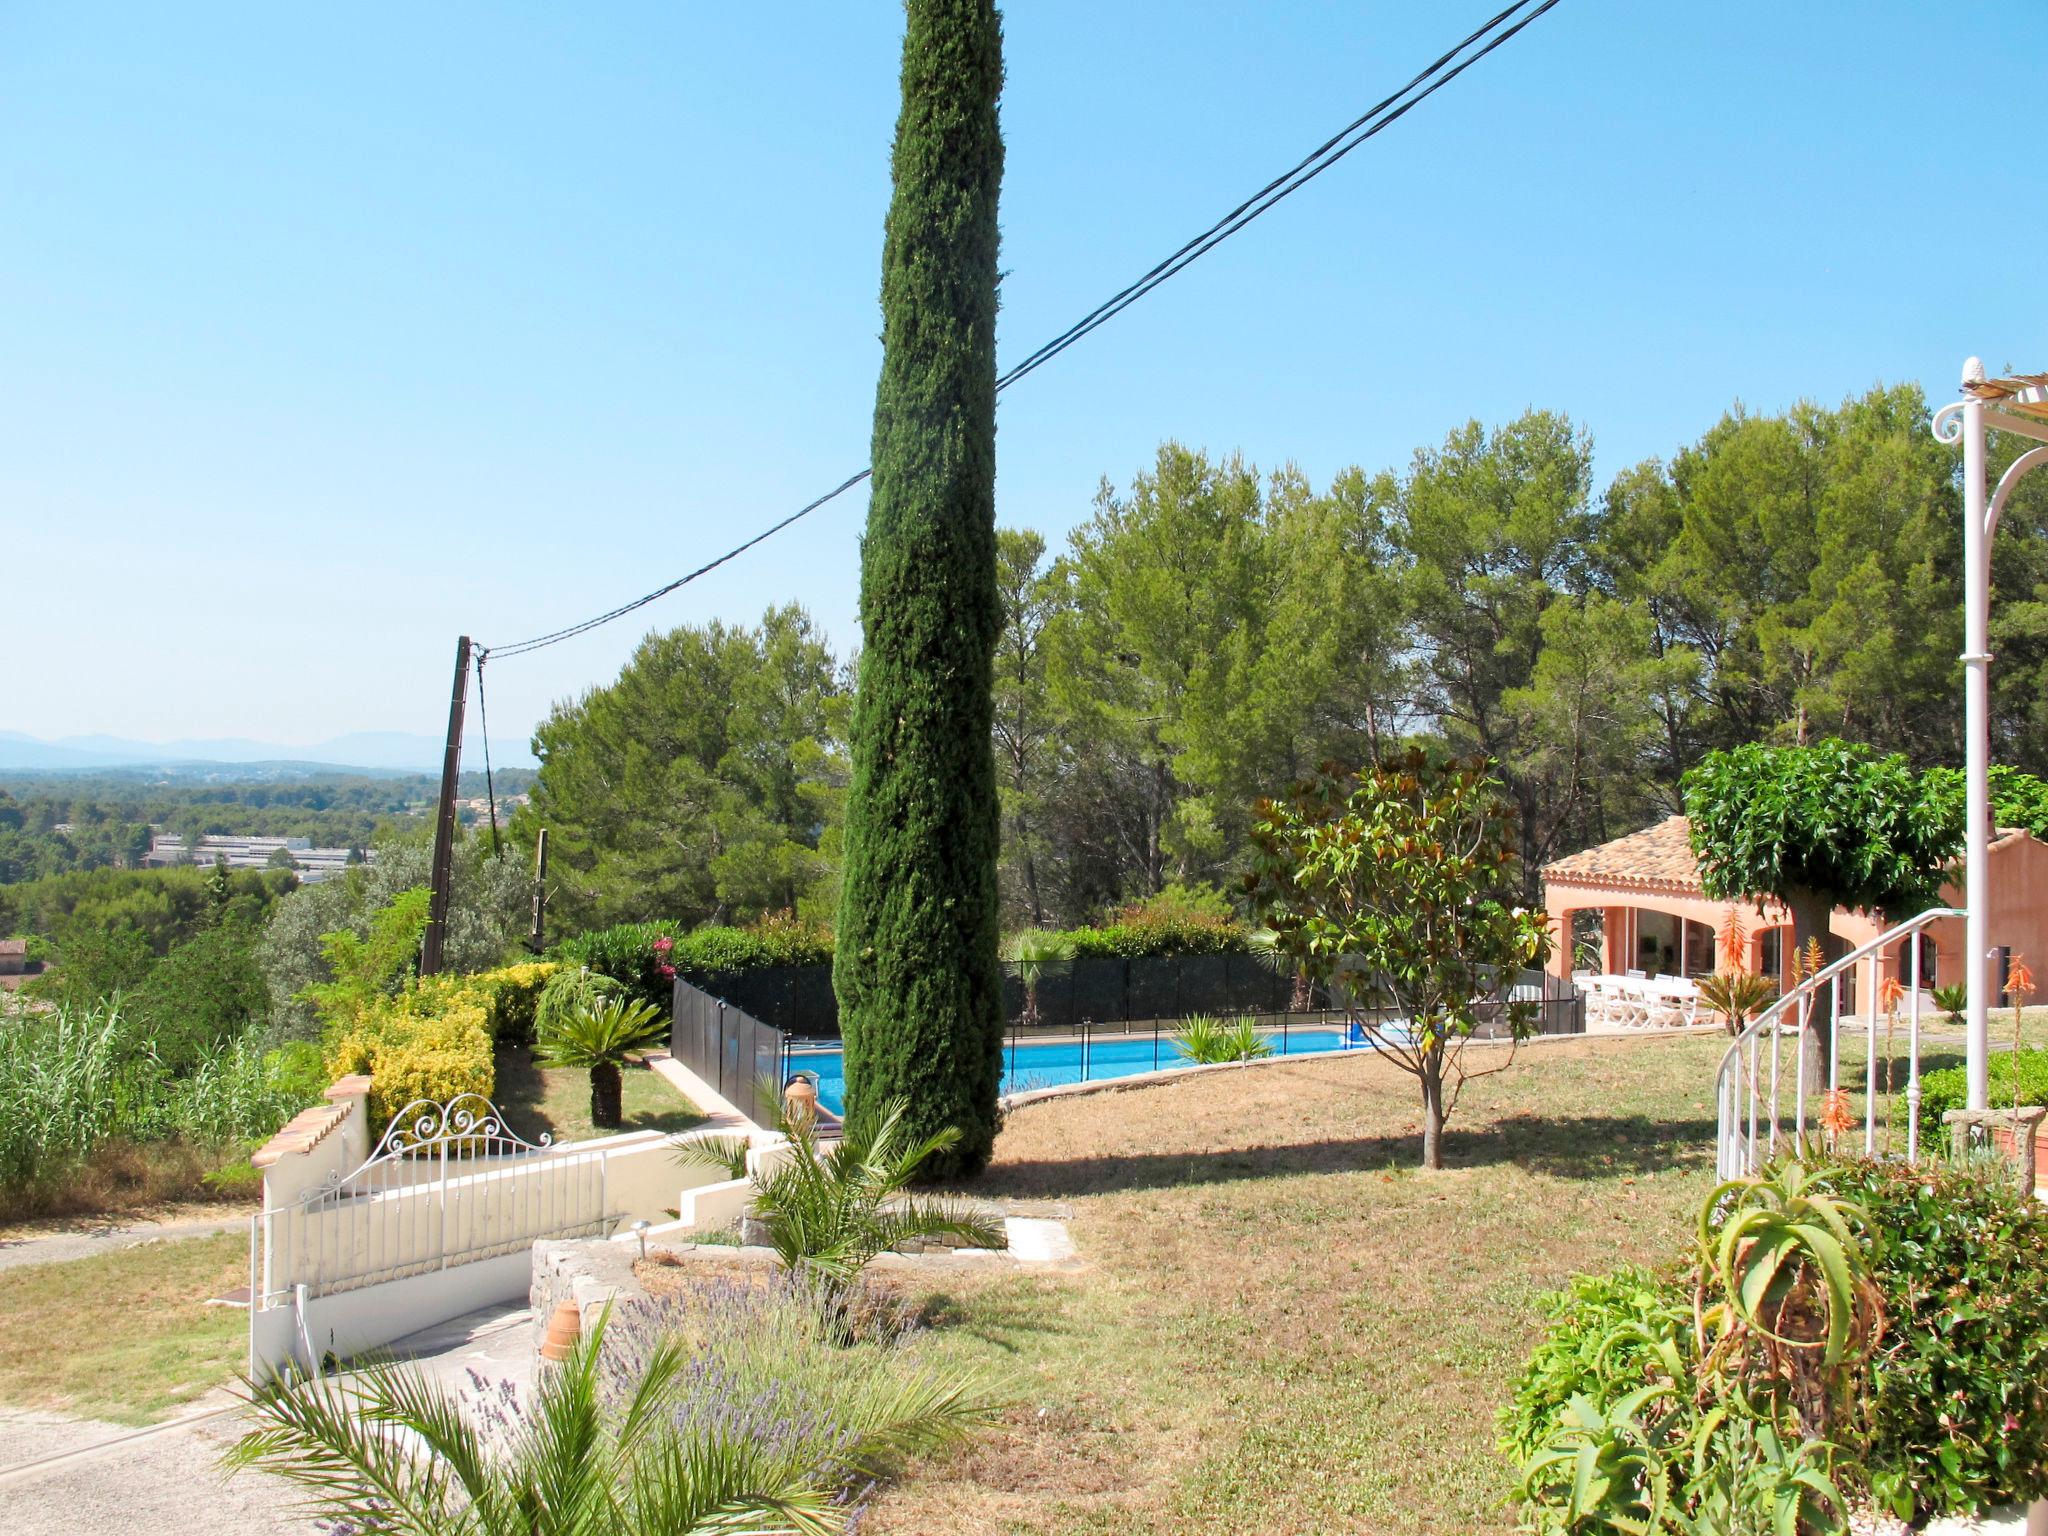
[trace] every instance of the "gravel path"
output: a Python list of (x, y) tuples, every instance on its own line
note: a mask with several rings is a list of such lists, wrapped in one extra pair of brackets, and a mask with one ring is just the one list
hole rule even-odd
[[(244, 1420), (227, 1393), (209, 1397), (182, 1419), (143, 1430), (44, 1413), (0, 1409), (0, 1529), (12, 1536), (127, 1536), (131, 1533), (190, 1530), (225, 1536), (312, 1536), (317, 1524), (292, 1511), (296, 1491), (278, 1480), (248, 1473), (224, 1480), (218, 1458), (242, 1431)], [(467, 1385), (467, 1370), (524, 1384), (531, 1377), (532, 1321), (524, 1306), (475, 1313), (393, 1344), (393, 1352), (412, 1356), (445, 1384)]]
[(0, 1239), (0, 1271), (26, 1265), (74, 1260), (162, 1239), (192, 1238), (248, 1229), (249, 1218), (245, 1215), (231, 1218), (99, 1227), (37, 1236)]

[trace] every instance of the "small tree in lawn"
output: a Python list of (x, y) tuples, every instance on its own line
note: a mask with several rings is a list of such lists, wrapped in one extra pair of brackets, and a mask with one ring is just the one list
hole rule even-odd
[[(1503, 1001), (1521, 968), (1541, 962), (1550, 942), (1544, 915), (1515, 906), (1517, 836), (1513, 812), (1482, 759), (1437, 761), (1415, 750), (1402, 761), (1349, 773), (1327, 766), (1284, 801), (1263, 800), (1255, 810), (1253, 869), (1246, 883), (1277, 947), (1319, 982), (1339, 981), (1355, 1019), (1386, 1055), (1419, 1079), (1423, 1108), (1423, 1167), (1442, 1167), (1442, 1129), (1468, 1077), (1463, 1053), (1486, 1012), (1504, 1016), (1515, 1040), (1534, 1028), (1536, 1004)], [(1381, 1020), (1380, 1006), (1397, 1016), (1392, 1025)]]
[[(1711, 753), (1683, 778), (1683, 796), (1703, 890), (1715, 899), (1782, 902), (1793, 918), (1795, 948), (1821, 943), (1837, 906), (1905, 916), (1937, 901), (1944, 867), (1957, 851), (1961, 831), (1950, 797), (1921, 779), (1899, 755), (1879, 758), (1867, 748), (1830, 738), (1811, 745), (1784, 747), (1752, 745)], [(1809, 1093), (1822, 1087), (1823, 1052), (1816, 1027), (1802, 1037), (1802, 1073)]]

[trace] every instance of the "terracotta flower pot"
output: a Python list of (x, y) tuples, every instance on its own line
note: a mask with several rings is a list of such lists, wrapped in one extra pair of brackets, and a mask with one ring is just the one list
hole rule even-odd
[(558, 1362), (568, 1359), (578, 1345), (581, 1335), (580, 1309), (575, 1301), (565, 1300), (558, 1304), (550, 1318), (539, 1353), (543, 1360)]

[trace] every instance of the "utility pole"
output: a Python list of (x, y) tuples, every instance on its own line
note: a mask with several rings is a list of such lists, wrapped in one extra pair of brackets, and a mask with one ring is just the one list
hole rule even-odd
[(452, 869), (452, 846), (455, 827), (455, 797), (458, 781), (463, 727), (466, 710), (466, 691), (472, 640), (465, 635), (458, 639), (450, 710), (438, 804), (432, 868), (429, 916), (421, 946), (420, 973), (423, 977), (438, 974), (442, 968), (445, 933)]
[(537, 955), (543, 952), (544, 944), (543, 933), (546, 898), (547, 844), (547, 829), (543, 827), (538, 831), (536, 843), (536, 864), (531, 907), (531, 932), (529, 942), (529, 950)]

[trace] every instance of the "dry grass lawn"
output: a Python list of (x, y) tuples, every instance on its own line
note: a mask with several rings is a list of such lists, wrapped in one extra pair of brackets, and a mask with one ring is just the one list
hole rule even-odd
[(1570, 1041), (1526, 1047), (1508, 1070), (1470, 1083), (1450, 1125), (1444, 1173), (1420, 1173), (1416, 1085), (1390, 1063), (1363, 1052), (1197, 1076), (1180, 1083), (1031, 1105), (1012, 1116), (977, 1194), (1070, 1201), (1088, 1271), (1074, 1276), (953, 1281), (934, 1299), (939, 1349), (1011, 1374), (1021, 1399), (1001, 1434), (887, 1493), (864, 1529), (887, 1533), (1362, 1532), (1508, 1532), (1510, 1477), (1494, 1451), (1494, 1415), (1542, 1321), (1537, 1298), (1575, 1272), (1673, 1256), (1712, 1174), (1712, 1076), (1724, 1040), (1694, 1037), (1656, 1041)]
[(249, 1240), (245, 1231), (216, 1236), (148, 1243), (81, 1260), (30, 1265), (0, 1273), (0, 1402), (140, 1425), (161, 1418), (227, 1381), (246, 1363), (249, 1313), (238, 1307), (207, 1307), (205, 1301), (248, 1282)]

